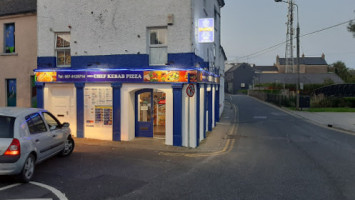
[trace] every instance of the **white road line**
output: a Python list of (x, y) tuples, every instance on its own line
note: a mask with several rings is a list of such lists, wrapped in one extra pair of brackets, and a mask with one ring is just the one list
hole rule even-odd
[(9, 200), (54, 200), (52, 199), (6, 199)]
[(17, 184), (10, 185), (0, 188), (0, 191), (3, 191), (11, 188), (16, 187), (23, 184), (19, 183), (15, 183)]
[(66, 194), (64, 194), (55, 188), (41, 183), (35, 182), (30, 182), (31, 184), (36, 185), (40, 187), (44, 188), (50, 191), (54, 194), (61, 200), (68, 200), (65, 195)]

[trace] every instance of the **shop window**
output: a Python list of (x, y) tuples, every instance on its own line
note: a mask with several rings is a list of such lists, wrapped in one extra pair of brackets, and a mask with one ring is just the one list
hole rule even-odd
[(167, 29), (165, 28), (156, 28), (152, 29), (149, 29), (149, 64), (152, 65), (165, 65), (167, 62)]
[(71, 37), (70, 33), (57, 33), (56, 36), (56, 42), (55, 47), (57, 62), (57, 66), (60, 67), (70, 67), (71, 63), (71, 58), (70, 43)]
[(7, 94), (7, 106), (12, 106), (16, 107), (16, 79), (8, 79), (6, 80)]
[(15, 53), (15, 24), (13, 23), (9, 23), (4, 25), (4, 53)]
[(37, 89), (35, 83), (36, 83), (35, 78), (35, 76), (31, 76), (31, 107), (36, 108), (37, 108)]

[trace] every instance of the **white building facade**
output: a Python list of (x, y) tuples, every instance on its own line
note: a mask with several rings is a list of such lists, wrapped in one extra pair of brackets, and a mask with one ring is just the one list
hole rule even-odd
[(220, 79), (224, 72), (224, 62), (226, 58), (220, 43), (220, 12), (224, 4), (224, 0), (137, 0), (133, 1), (119, 0), (81, 0), (77, 1), (65, 0), (48, 1), (37, 0), (38, 24), (38, 66), (36, 70), (37, 104), (51, 111), (62, 121), (70, 122), (72, 131), (79, 137), (118, 141), (128, 141), (138, 137), (152, 137), (165, 140), (165, 144), (178, 146), (197, 147), (206, 136), (206, 132), (212, 130), (219, 118), (223, 109), (224, 89), (223, 83)]

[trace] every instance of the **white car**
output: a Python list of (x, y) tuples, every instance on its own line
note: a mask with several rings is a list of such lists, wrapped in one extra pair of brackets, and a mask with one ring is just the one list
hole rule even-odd
[(33, 177), (35, 169), (35, 165), (46, 159), (58, 154), (62, 156), (66, 156), (71, 154), (74, 148), (74, 143), (69, 126), (69, 123), (60, 123), (51, 113), (44, 109), (30, 108), (2, 107), (4, 108), (0, 108), (0, 175), (18, 175), (18, 176), (22, 182), (29, 182)]

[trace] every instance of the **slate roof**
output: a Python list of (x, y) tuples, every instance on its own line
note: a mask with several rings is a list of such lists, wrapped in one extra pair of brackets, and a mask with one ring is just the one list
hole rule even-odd
[[(297, 83), (297, 74), (293, 74), (289, 73), (291, 74), (257, 74), (255, 80), (256, 83), (284, 83), (289, 84), (293, 83)], [(329, 79), (333, 80), (335, 84), (341, 84), (345, 82), (340, 78), (340, 77), (333, 73), (327, 73), (325, 74), (300, 74), (300, 82), (306, 84), (319, 84), (324, 83), (324, 80)]]
[(0, 16), (13, 15), (18, 14), (31, 13), (36, 12), (37, 8), (37, 0), (0, 0)]
[[(300, 65), (328, 65), (324, 58), (320, 57), (300, 57)], [(279, 58), (279, 61), (280, 65), (285, 65), (286, 61), (286, 59), (284, 58)], [(297, 65), (297, 58), (294, 58), (294, 64)]]
[(233, 65), (230, 69), (225, 72), (225, 73), (229, 73), (234, 71), (239, 68), (243, 66), (248, 67), (252, 67), (247, 63), (236, 63), (238, 64), (233, 64)]
[(254, 66), (254, 69), (257, 71), (264, 72), (268, 71), (267, 72), (275, 71), (278, 72), (278, 68), (275, 66)]

